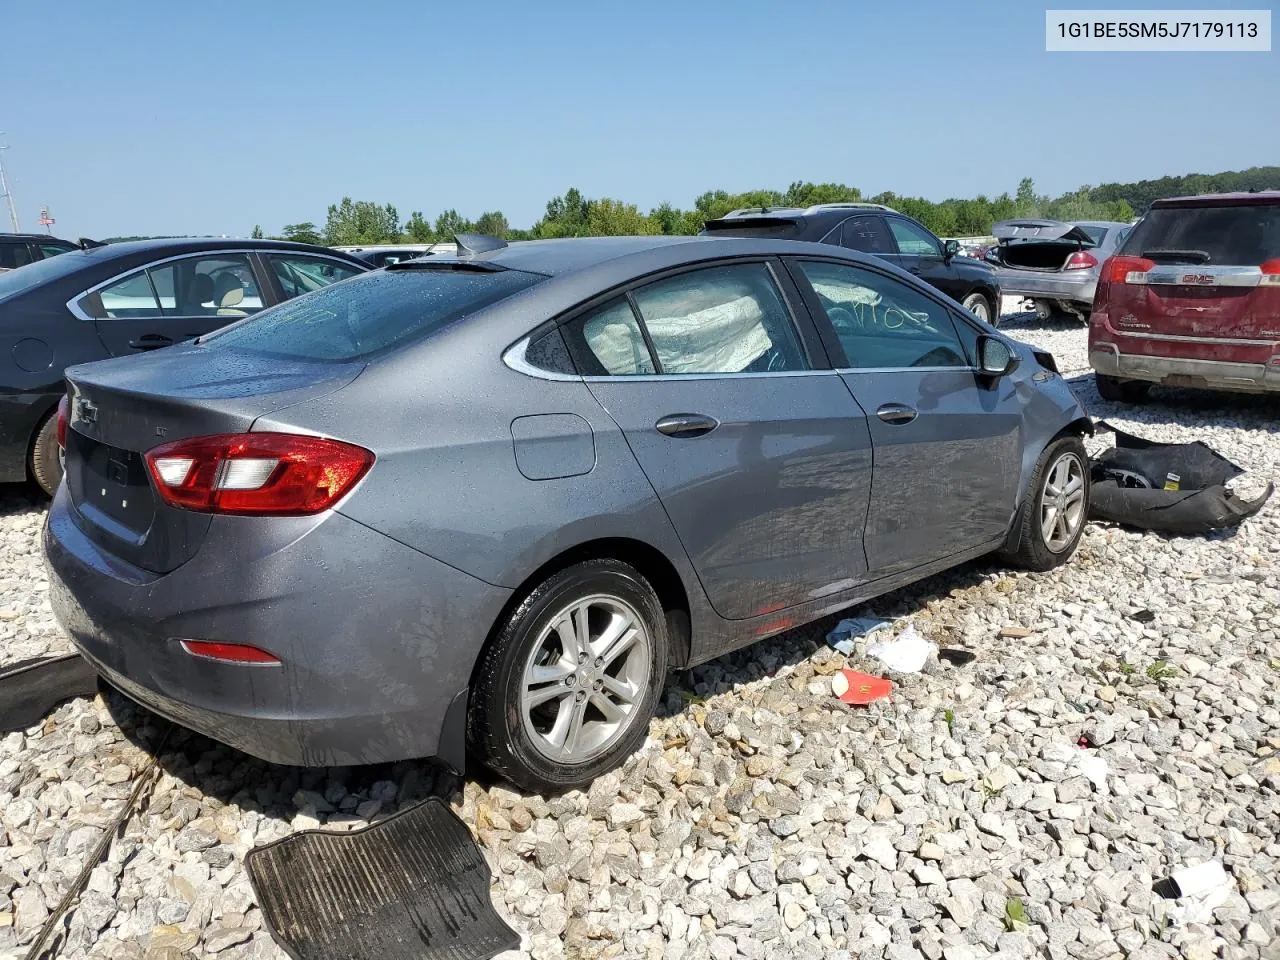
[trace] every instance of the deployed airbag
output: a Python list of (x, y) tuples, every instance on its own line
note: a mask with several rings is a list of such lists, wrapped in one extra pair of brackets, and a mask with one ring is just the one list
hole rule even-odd
[(1225, 487), (1226, 482), (1245, 471), (1200, 441), (1182, 444), (1157, 443), (1122, 431), (1103, 421), (1097, 427), (1114, 433), (1117, 444), (1093, 459), (1090, 518), (1164, 533), (1198, 535), (1233, 527), (1258, 512), (1275, 490), (1271, 483), (1257, 499), (1247, 501)]

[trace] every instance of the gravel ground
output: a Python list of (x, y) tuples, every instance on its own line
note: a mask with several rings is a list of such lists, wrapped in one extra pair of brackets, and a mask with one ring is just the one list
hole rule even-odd
[[(1090, 525), (1075, 561), (1047, 576), (1010, 573), (988, 564), (970, 565), (871, 603), (858, 612), (907, 617), (930, 639), (977, 654), (968, 666), (931, 665), (924, 674), (900, 677), (892, 699), (867, 709), (844, 707), (830, 695), (828, 678), (845, 660), (820, 644), (829, 620), (673, 677), (664, 709), (641, 753), (586, 792), (543, 800), (488, 783), (460, 783), (423, 763), (304, 772), (271, 767), (150, 717), (115, 695), (65, 704), (40, 726), (0, 741), (0, 955), (21, 956), (158, 749), (161, 770), (146, 810), (129, 821), (64, 926), (63, 956), (283, 958), (265, 932), (241, 863), (250, 847), (320, 823), (340, 830), (367, 823), (433, 792), (448, 796), (477, 834), (496, 875), (493, 899), (535, 957), (929, 957), (1280, 957), (1280, 513), (1270, 505), (1231, 538), (1170, 539)], [(1249, 470), (1242, 493), (1280, 474), (1275, 401), (1164, 391), (1141, 409), (1102, 404), (1087, 373), (1082, 329), (1009, 319), (1012, 333), (1052, 350), (1092, 411), (1160, 440), (1204, 439)], [(0, 493), (0, 663), (67, 648), (48, 610), (38, 544), (42, 507), (27, 494)], [(1162, 899), (1152, 885), (1179, 867), (1211, 859), (1224, 863), (1232, 883), (1209, 903)]]

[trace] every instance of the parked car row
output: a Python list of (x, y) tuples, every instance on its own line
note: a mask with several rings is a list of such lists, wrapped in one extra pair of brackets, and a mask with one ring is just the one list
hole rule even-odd
[[(68, 396), (56, 425), (66, 462), (44, 534), (53, 610), (87, 659), (121, 691), (166, 716), (270, 761), (312, 766), (439, 755), (461, 770), (466, 753), (529, 790), (578, 787), (621, 762), (644, 737), (668, 670), (697, 663), (986, 553), (1041, 571), (1071, 557), (1085, 523), (1090, 478), (1081, 438), (1091, 421), (1048, 355), (1013, 341), (897, 263), (836, 245), (726, 236), (713, 228), (709, 236), (592, 238), (507, 243), (464, 236), (456, 254), (410, 259), (370, 273), (337, 255), (270, 243), (181, 252), (140, 247), (89, 276), (70, 264), (108, 256), (101, 251), (54, 260), (67, 283), (39, 299), (49, 319), (113, 340), (48, 362), (132, 353), (67, 369)], [(351, 277), (293, 300), (301, 278), (333, 279), (325, 270)], [(138, 356), (147, 335), (182, 339), (199, 338)], [(246, 315), (214, 333), (229, 309)]]

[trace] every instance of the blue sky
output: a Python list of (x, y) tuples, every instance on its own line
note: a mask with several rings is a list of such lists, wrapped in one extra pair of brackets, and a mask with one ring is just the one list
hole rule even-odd
[(187, 232), (246, 235), (257, 222), (270, 234), (288, 222), (324, 220), (326, 206), (344, 196), (394, 203), (403, 216), (455, 207), (470, 218), (497, 207), (518, 227), (537, 219), (549, 198), (575, 185), (589, 196), (611, 195), (649, 208), (665, 200), (686, 207), (705, 189), (783, 188), (793, 180), (834, 181), (938, 199), (1014, 190), (1023, 175), (1054, 195), (1078, 185), (1280, 163), (1280, 126), (1271, 120), (1280, 86), (1280, 53), (1074, 54), (1044, 52), (1044, 5), (1022, 2), (780, 3), (643, 0), (638, 3), (361, 3), (308, 0), (107, 3), (66, 1), (0, 5), (0, 132), (23, 227), (33, 229), (41, 205), (49, 204), (64, 237)]

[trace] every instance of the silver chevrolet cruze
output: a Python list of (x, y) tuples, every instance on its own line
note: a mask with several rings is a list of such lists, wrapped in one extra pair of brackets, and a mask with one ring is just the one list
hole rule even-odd
[(54, 610), (82, 652), (115, 687), (161, 714), (274, 763), (349, 764), (438, 755), (460, 770), (468, 754), (531, 791), (578, 787), (619, 763), (642, 741), (668, 670), (700, 662), (989, 552), (1038, 571), (1063, 563), (1075, 549), (1085, 521), (1090, 479), (1081, 438), (1091, 423), (1048, 355), (1008, 339), (920, 281), (881, 260), (821, 244), (707, 237), (600, 238), (512, 243), (463, 236), (457, 254), (406, 261), (277, 306), (186, 345), (70, 369), (61, 430), (67, 468), (44, 532)]

